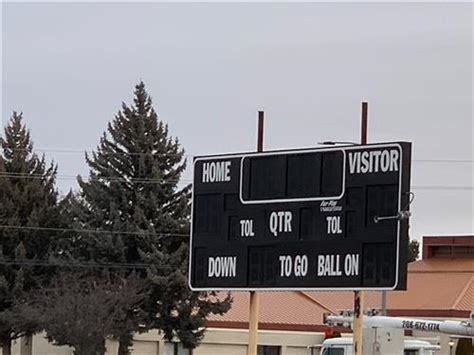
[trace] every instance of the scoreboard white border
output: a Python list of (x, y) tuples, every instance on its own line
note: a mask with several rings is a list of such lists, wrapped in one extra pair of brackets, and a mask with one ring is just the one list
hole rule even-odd
[[(396, 257), (395, 280), (394, 285), (390, 287), (266, 287), (258, 288), (246, 287), (242, 288), (226, 287), (216, 287), (212, 288), (204, 287), (193, 287), (191, 283), (192, 275), (192, 261), (193, 249), (192, 251), (193, 229), (194, 199), (194, 180), (195, 166), (198, 161), (214, 160), (218, 160), (230, 158), (243, 158), (249, 156), (259, 156), (268, 155), (304, 153), (343, 150), (344, 152), (344, 188), (345, 186), (345, 151), (350, 150), (356, 150), (376, 148), (398, 147), (400, 153), (399, 164), (399, 184), (398, 211), (401, 210), (403, 155), (403, 151), (402, 146), (398, 143), (383, 143), (379, 144), (354, 145), (330, 148), (314, 148), (291, 150), (281, 150), (268, 152), (254, 153), (241, 153), (217, 155), (198, 157), (194, 159), (193, 168), (193, 176), (190, 229), (189, 259), (188, 272), (188, 286), (193, 291), (205, 291), (209, 292), (216, 291), (227, 291), (231, 292), (252, 291), (339, 291), (388, 291), (395, 290), (397, 286), (399, 277), (400, 237), (400, 220), (397, 220), (397, 246)], [(296, 200), (291, 199), (287, 199), (280, 202), (291, 202)], [(242, 166), (239, 179), (242, 180)], [(345, 194), (345, 187), (343, 193), (339, 199)], [(322, 200), (330, 200), (330, 198), (325, 198)], [(279, 203), (273, 201), (270, 203)]]

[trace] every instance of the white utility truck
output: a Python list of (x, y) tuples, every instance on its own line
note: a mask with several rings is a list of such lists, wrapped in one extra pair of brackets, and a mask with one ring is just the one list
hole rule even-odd
[[(430, 320), (410, 318), (381, 316), (376, 315), (372, 316), (363, 315), (363, 332), (362, 351), (364, 355), (434, 355), (436, 350), (440, 350), (440, 345), (434, 345), (427, 341), (404, 337), (405, 330), (411, 330), (424, 331), (434, 333), (441, 333), (463, 337), (474, 337), (474, 312), (472, 312), (470, 318), (465, 321), (443, 320)], [(336, 338), (326, 339), (322, 344), (309, 347), (309, 355), (353, 355), (353, 341), (352, 337), (340, 337)], [(353, 317), (348, 312), (342, 315), (325, 315), (324, 322), (331, 326), (339, 325), (347, 327), (352, 323)]]
[[(353, 355), (353, 341), (352, 337), (341, 337), (339, 338), (335, 338), (327, 339), (323, 342), (322, 347), (319, 353), (321, 355)], [(403, 344), (403, 349), (394, 349), (395, 352), (390, 354), (417, 355), (435, 355), (434, 351), (440, 349), (440, 345), (434, 345), (427, 341), (412, 339), (404, 339)], [(311, 352), (311, 355), (315, 355), (317, 354), (316, 350)], [(387, 355), (389, 353), (383, 353)]]

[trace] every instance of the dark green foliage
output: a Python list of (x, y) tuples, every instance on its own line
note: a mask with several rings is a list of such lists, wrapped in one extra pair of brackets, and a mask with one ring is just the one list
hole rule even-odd
[[(124, 104), (101, 138), (96, 152), (86, 158), (90, 171), (88, 182), (79, 178), (81, 190), (81, 213), (85, 216), (83, 228), (130, 233), (98, 234), (84, 234), (87, 244), (86, 252), (80, 257), (97, 261), (137, 263), (145, 263), (153, 265), (140, 274), (149, 281), (150, 292), (144, 306), (145, 316), (134, 324), (129, 323), (117, 337), (127, 342), (132, 331), (142, 330), (138, 324), (144, 324), (146, 329), (157, 328), (164, 330), (168, 340), (175, 334), (189, 347), (195, 346), (202, 336), (202, 331), (197, 329), (204, 325), (204, 319), (208, 314), (225, 312), (230, 307), (230, 298), (219, 300), (207, 294), (190, 292), (186, 283), (190, 202), (190, 186), (178, 188), (179, 180), (186, 166), (184, 152), (176, 138), (169, 137), (168, 126), (159, 120), (143, 83), (139, 83), (135, 89), (134, 103), (130, 106)], [(123, 348), (121, 355), (127, 352)]]
[[(22, 115), (14, 112), (4, 132), (4, 137), (0, 138), (1, 151), (0, 158), (0, 314), (0, 338), (5, 349), (10, 347), (11, 339), (36, 330), (35, 322), (28, 323), (18, 319), (12, 309), (14, 304), (22, 301), (33, 290), (47, 282), (54, 271), (51, 267), (33, 265), (26, 260), (43, 261), (47, 260), (54, 240), (49, 231), (32, 229), (28, 227), (53, 227), (57, 225), (57, 192), (55, 188), (56, 168), (54, 164), (47, 165), (44, 157), (38, 157), (33, 151), (33, 145), (29, 132), (22, 122)], [(19, 225), (22, 229), (15, 228)]]
[(419, 256), (419, 249), (420, 245), (418, 241), (416, 240), (411, 240), (408, 246), (408, 262), (412, 262), (417, 260)]

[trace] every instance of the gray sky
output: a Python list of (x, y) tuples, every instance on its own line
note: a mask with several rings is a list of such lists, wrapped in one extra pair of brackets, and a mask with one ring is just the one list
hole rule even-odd
[[(63, 192), (77, 187), (71, 176), (88, 173), (82, 153), (56, 150), (84, 151), (94, 148), (107, 123), (120, 108), (121, 101), (130, 102), (134, 85), (141, 79), (145, 81), (161, 119), (169, 124), (171, 134), (179, 137), (188, 155), (246, 151), (255, 149), (256, 111), (262, 109), (266, 112), (265, 149), (309, 147), (323, 140), (359, 141), (360, 101), (369, 100), (369, 142), (405, 140), (413, 142), (412, 186), (416, 196), (412, 207), (411, 236), (417, 238), (429, 234), (473, 234), (473, 146), (472, 83), (473, 13), (472, 4), (300, 3), (210, 3), (206, 4), (174, 3), (3, 3), (2, 24), (2, 121), (5, 125), (13, 110), (23, 111), (37, 148), (48, 149), (45, 155), (59, 163), (59, 187)], [(462, 190), (425, 188), (428, 186), (464, 186)], [(466, 162), (427, 162), (422, 160), (462, 160)], [(190, 180), (192, 172), (188, 171), (184, 179)]]

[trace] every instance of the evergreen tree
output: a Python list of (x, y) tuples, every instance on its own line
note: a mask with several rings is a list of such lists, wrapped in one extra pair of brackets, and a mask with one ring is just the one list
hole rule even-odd
[(187, 265), (190, 201), (190, 186), (179, 188), (179, 180), (186, 167), (184, 152), (177, 139), (169, 136), (168, 126), (159, 120), (144, 85), (141, 81), (135, 88), (133, 105), (124, 104), (101, 138), (96, 152), (86, 158), (90, 173), (88, 181), (80, 179), (82, 204), (88, 214), (83, 227), (114, 233), (88, 234), (88, 255), (82, 256), (96, 261), (119, 262), (151, 265), (142, 276), (147, 278), (150, 289), (144, 308), (145, 316), (122, 327), (122, 334), (116, 334), (120, 341), (119, 355), (128, 354), (133, 332), (153, 328), (163, 329), (168, 340), (177, 335), (187, 347), (195, 347), (203, 335), (200, 328), (204, 326), (205, 318), (211, 313), (223, 313), (230, 307), (230, 297), (219, 299), (212, 294), (191, 292), (187, 285)]
[(408, 249), (408, 262), (412, 262), (417, 260), (419, 256), (419, 249), (420, 245), (418, 241), (414, 239), (409, 242)]
[(4, 137), (0, 138), (0, 143), (3, 154), (0, 154), (0, 310), (0, 341), (4, 355), (10, 354), (12, 339), (32, 332), (37, 328), (34, 322), (29, 323), (19, 319), (12, 310), (13, 306), (27, 297), (28, 293), (46, 282), (50, 277), (53, 270), (46, 265), (39, 265), (47, 259), (52, 245), (50, 231), (38, 230), (37, 227), (54, 227), (57, 219), (56, 207), (57, 203), (57, 193), (55, 189), (56, 167), (53, 163), (47, 164), (44, 157), (38, 157), (33, 151), (33, 145), (29, 132), (22, 122), (22, 115), (14, 112), (4, 131)]

